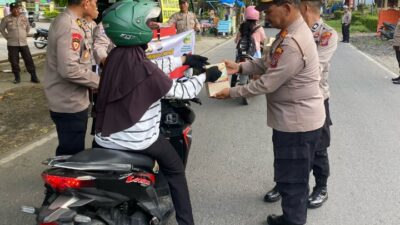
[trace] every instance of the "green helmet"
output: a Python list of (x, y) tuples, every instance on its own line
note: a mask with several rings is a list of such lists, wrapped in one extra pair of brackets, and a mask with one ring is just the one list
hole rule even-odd
[(102, 22), (107, 35), (116, 46), (127, 46), (142, 45), (151, 41), (153, 34), (152, 30), (148, 27), (147, 22), (150, 19), (158, 17), (161, 11), (157, 3), (151, 0), (124, 0), (114, 4), (108, 9), (104, 13)]

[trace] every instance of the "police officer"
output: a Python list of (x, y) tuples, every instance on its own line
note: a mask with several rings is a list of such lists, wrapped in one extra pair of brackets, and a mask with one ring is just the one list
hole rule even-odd
[(177, 26), (176, 27), (177, 31), (178, 34), (193, 29), (197, 31), (200, 31), (200, 24), (198, 20), (197, 19), (195, 14), (191, 12), (189, 12), (189, 5), (188, 0), (179, 0), (179, 2), (180, 12), (174, 13), (170, 18), (168, 22), (168, 24)]
[[(393, 40), (393, 47), (395, 51), (395, 53), (399, 68), (400, 70), (400, 19), (399, 19), (396, 26), (394, 33)], [(392, 78), (392, 82), (395, 84), (400, 84), (400, 76), (399, 76), (395, 78)]]
[(342, 42), (347, 43), (349, 43), (349, 39), (350, 33), (349, 29), (350, 29), (351, 20), (352, 16), (350, 10), (349, 12), (349, 7), (346, 5), (343, 6), (344, 12), (344, 13), (342, 17), (342, 30), (343, 38)]
[(0, 31), (4, 38), (7, 39), (8, 58), (12, 67), (12, 71), (16, 79), (12, 82), (16, 84), (20, 82), (20, 77), (19, 56), (20, 52), (26, 67), (31, 76), (31, 82), (39, 83), (39, 79), (37, 77), (34, 64), (27, 42), (27, 36), (30, 30), (30, 26), (27, 17), (20, 13), (20, 6), (16, 3), (10, 3), (11, 15), (6, 16), (2, 19), (0, 27)]
[(81, 19), (86, 16), (92, 16), (98, 13), (96, 4), (97, 0), (68, 0), (68, 6), (66, 10), (55, 18), (54, 22), (50, 25), (45, 67), (44, 88), (50, 110), (51, 117), (56, 126), (58, 136), (59, 144), (56, 151), (56, 155), (69, 155), (84, 150), (85, 137), (87, 126), (89, 101), (88, 94), (88, 89), (97, 89), (99, 82), (99, 77), (92, 70), (91, 54), (92, 48), (85, 32), (86, 28)]
[[(317, 48), (320, 63), (321, 75), (320, 87), (323, 92), (326, 117), (324, 126), (322, 128), (322, 132), (320, 141), (314, 157), (314, 163), (312, 167), (316, 185), (313, 190), (313, 191), (308, 200), (308, 208), (319, 208), (328, 198), (327, 185), (327, 181), (329, 174), (329, 163), (327, 149), (330, 145), (330, 125), (332, 125), (329, 109), (329, 98), (330, 94), (329, 89), (328, 80), (330, 61), (337, 47), (337, 42), (338, 36), (335, 30), (324, 23), (320, 15), (320, 10), (322, 2), (319, 0), (304, 0), (306, 1), (301, 1), (300, 10), (303, 17), (307, 24), (311, 29)], [(280, 195), (275, 186), (271, 191), (267, 192), (264, 198), (265, 202), (274, 202), (280, 200)]]
[(277, 184), (277, 188), (282, 198), (282, 204), (283, 216), (269, 215), (266, 222), (270, 225), (301, 225), (306, 223), (309, 173), (313, 164), (313, 158), (321, 133), (321, 129), (325, 120), (325, 113), (322, 94), (319, 87), (320, 79), (319, 65), (317, 49), (310, 30), (301, 15), (299, 10), (300, 0), (261, 0), (256, 9), (265, 11), (268, 17), (268, 22), (274, 27), (280, 29), (278, 37), (273, 43), (269, 53), (264, 59), (257, 59), (239, 64), (229, 61), (225, 61), (229, 74), (239, 73), (244, 74), (263, 74), (259, 79), (246, 85), (225, 89), (216, 94), (215, 98), (245, 97), (266, 94), (267, 100), (267, 125), (273, 128), (274, 168), (274, 179)]

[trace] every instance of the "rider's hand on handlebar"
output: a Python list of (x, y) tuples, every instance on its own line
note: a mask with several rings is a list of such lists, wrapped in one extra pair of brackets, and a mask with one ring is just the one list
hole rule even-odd
[(209, 65), (207, 57), (199, 56), (201, 55), (197, 55), (191, 54), (193, 55), (185, 55), (185, 62), (182, 64), (185, 65), (189, 65), (189, 66), (202, 72), (204, 72), (204, 69), (205, 65)]
[(235, 74), (239, 72), (239, 64), (232, 61), (224, 60), (223, 63), (224, 61), (227, 71), (228, 75), (230, 75)]
[(206, 81), (209, 82), (214, 82), (218, 80), (222, 74), (222, 73), (218, 68), (218, 66), (213, 66), (209, 68), (207, 68), (205, 74), (206, 72)]

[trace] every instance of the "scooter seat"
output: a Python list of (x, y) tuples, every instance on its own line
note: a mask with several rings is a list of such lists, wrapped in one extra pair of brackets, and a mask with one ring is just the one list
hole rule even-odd
[(153, 169), (155, 161), (150, 157), (143, 154), (133, 152), (123, 151), (110, 149), (92, 148), (94, 149), (88, 149), (74, 155), (67, 159), (66, 162), (71, 163), (84, 163), (88, 165), (92, 165), (123, 164), (128, 164), (132, 165), (132, 169), (134, 167), (150, 170)]

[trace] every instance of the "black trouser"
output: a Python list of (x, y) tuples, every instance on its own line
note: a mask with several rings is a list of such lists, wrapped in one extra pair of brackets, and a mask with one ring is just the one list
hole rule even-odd
[(20, 52), (24, 62), (24, 63), (28, 72), (31, 74), (35, 73), (35, 67), (30, 51), (28, 46), (7, 46), (8, 52), (8, 58), (10, 63), (12, 67), (12, 71), (15, 75), (16, 73), (20, 74), (19, 59), (19, 54)]
[(59, 113), (50, 111), (51, 117), (56, 126), (58, 137), (59, 144), (56, 151), (56, 156), (63, 155), (72, 155), (84, 150), (85, 148), (85, 138), (87, 126), (88, 118), (88, 109), (84, 109), (86, 110), (80, 112), (74, 113)]
[(302, 225), (306, 223), (307, 213), (307, 204), (309, 193), (308, 183), (309, 181), (309, 176), (318, 142), (321, 134), (321, 128), (316, 130), (307, 132), (284, 132), (273, 130), (273, 136), (272, 138), (274, 150), (274, 179), (277, 184), (277, 188), (282, 198), (281, 204), (284, 218), (287, 222)]
[(394, 46), (395, 54), (396, 52), (396, 58), (400, 69), (400, 47), (398, 46)]
[(349, 25), (345, 25), (343, 22), (342, 26), (342, 30), (343, 40), (345, 42), (349, 42), (350, 30), (349, 32), (350, 27), (350, 23)]
[(148, 148), (139, 152), (149, 156), (157, 160), (158, 164), (160, 165), (160, 169), (163, 173), (169, 185), (170, 190), (172, 198), (176, 213), (176, 219), (179, 225), (194, 225), (194, 223), (189, 193), (187, 183), (185, 176), (185, 172), (183, 164), (181, 159), (174, 148), (172, 146), (161, 134), (157, 141)]
[(329, 103), (329, 99), (324, 100), (326, 119), (324, 124), (321, 130), (321, 136), (315, 153), (314, 160), (312, 168), (316, 183), (316, 188), (322, 188), (327, 187), (327, 180), (330, 174), (330, 170), (329, 163), (328, 154), (327, 150), (330, 145), (330, 127), (332, 123), (330, 116)]

